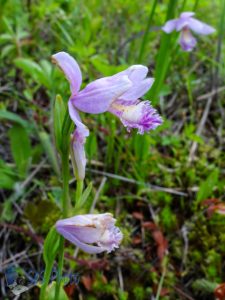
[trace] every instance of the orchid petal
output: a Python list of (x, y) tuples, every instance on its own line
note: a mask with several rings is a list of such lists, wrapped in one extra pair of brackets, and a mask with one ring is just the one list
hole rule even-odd
[(176, 29), (177, 31), (181, 31), (182, 29), (189, 28), (189, 19), (187, 18), (180, 18), (177, 20), (177, 24)]
[(120, 76), (122, 77), (115, 78), (107, 77), (99, 79), (87, 85), (85, 89), (84, 89), (76, 96), (71, 98), (71, 100), (76, 108), (84, 112), (96, 114), (106, 112), (112, 102), (118, 98), (129, 89), (132, 85), (131, 81), (128, 78), (128, 76)]
[(146, 78), (146, 77), (148, 73), (148, 68), (146, 66), (140, 65), (133, 65), (131, 66), (125, 70), (116, 74), (112, 76), (111, 75), (111, 79), (117, 78), (122, 76), (127, 75), (129, 79), (130, 80), (134, 83), (140, 82), (141, 81)]
[(122, 95), (122, 99), (125, 101), (128, 100), (128, 101), (132, 100), (136, 100), (141, 97), (150, 89), (154, 82), (154, 78), (147, 78), (138, 83), (133, 85), (129, 90)]
[(68, 106), (70, 117), (73, 121), (77, 127), (77, 130), (78, 128), (80, 134), (85, 138), (85, 137), (89, 136), (89, 131), (87, 127), (83, 124), (79, 115), (79, 114), (73, 104), (72, 100), (70, 99), (68, 103)]
[(176, 29), (178, 19), (173, 19), (168, 21), (167, 21), (163, 27), (162, 28), (163, 31), (167, 33), (170, 33)]
[(55, 62), (64, 73), (66, 77), (70, 84), (70, 88), (71, 92), (72, 95), (76, 95), (78, 92), (80, 88), (82, 81), (82, 75), (79, 66), (74, 58), (65, 52), (58, 52), (52, 56), (53, 62)]
[(192, 18), (190, 18), (189, 23), (189, 28), (195, 32), (195, 33), (203, 35), (207, 35), (212, 33), (215, 32), (215, 29), (212, 27), (196, 19)]
[(68, 240), (72, 243), (74, 244), (85, 252), (89, 253), (90, 254), (95, 254), (100, 253), (104, 251), (105, 251), (105, 249), (101, 247), (97, 246), (90, 245), (86, 243), (82, 242), (74, 235), (70, 233), (71, 232), (63, 228), (56, 229), (64, 238)]
[(180, 14), (180, 18), (188, 18), (193, 16), (196, 14), (193, 12), (184, 12)]
[(77, 226), (81, 227), (82, 226), (93, 227), (93, 223), (94, 224), (97, 222), (106, 223), (107, 226), (110, 227), (114, 225), (116, 220), (113, 217), (111, 213), (104, 213), (102, 214), (94, 214), (76, 215), (76, 216), (61, 220), (57, 221), (58, 226), (59, 225), (72, 226)]
[(146, 77), (148, 73), (148, 69), (146, 66), (140, 65), (133, 65), (127, 69), (111, 77), (112, 78), (114, 79), (122, 76), (127, 75), (129, 79), (132, 83), (132, 86), (123, 94), (119, 98), (123, 99), (123, 101), (128, 100), (126, 101), (136, 100), (144, 95), (151, 87), (155, 79), (151, 78), (146, 78)]
[[(86, 227), (82, 226), (82, 227), (71, 225), (63, 225), (63, 228), (69, 231), (70, 231), (71, 234), (76, 236), (77, 240), (78, 238), (80, 242), (87, 243), (91, 244), (96, 242), (96, 240), (99, 240), (103, 232), (96, 228), (92, 227)], [(59, 225), (58, 228), (60, 227)]]

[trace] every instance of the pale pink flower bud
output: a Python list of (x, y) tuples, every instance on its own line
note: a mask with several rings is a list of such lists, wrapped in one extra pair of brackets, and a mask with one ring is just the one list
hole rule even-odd
[(105, 251), (108, 253), (119, 247), (120, 242), (121, 243), (123, 236), (119, 228), (114, 225), (116, 221), (110, 213), (105, 213), (103, 214), (94, 214), (78, 215), (70, 218), (57, 221), (55, 226), (57, 231), (66, 239), (80, 248), (84, 251), (91, 254), (96, 253), (100, 253)]

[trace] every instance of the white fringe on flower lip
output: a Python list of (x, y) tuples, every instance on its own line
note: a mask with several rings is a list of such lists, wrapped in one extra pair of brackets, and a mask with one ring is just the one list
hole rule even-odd
[(162, 119), (154, 108), (151, 106), (150, 101), (140, 101), (138, 100), (133, 102), (133, 101), (129, 103), (127, 101), (119, 100), (112, 104), (110, 108), (110, 112), (118, 116), (123, 124), (127, 129), (129, 131), (133, 128), (134, 128), (138, 129), (138, 133), (140, 134), (144, 134), (144, 132), (155, 129), (155, 128), (161, 124), (162, 124)]
[(71, 218), (60, 220), (56, 222), (56, 230), (68, 240), (84, 251), (91, 254), (96, 253), (100, 253), (105, 251), (109, 253), (118, 247), (122, 240), (123, 236), (119, 228), (114, 225), (116, 221), (110, 213), (105, 213), (103, 214), (94, 214), (78, 215)]

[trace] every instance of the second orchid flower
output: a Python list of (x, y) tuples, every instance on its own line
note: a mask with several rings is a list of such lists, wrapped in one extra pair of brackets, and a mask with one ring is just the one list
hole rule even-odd
[(212, 33), (216, 30), (214, 28), (192, 17), (196, 14), (192, 12), (183, 12), (178, 19), (174, 19), (167, 21), (165, 25), (162, 28), (163, 32), (170, 33), (175, 30), (181, 32), (179, 42), (181, 46), (184, 51), (192, 51), (195, 46), (197, 42), (195, 38), (192, 34), (191, 31), (201, 35), (207, 35)]

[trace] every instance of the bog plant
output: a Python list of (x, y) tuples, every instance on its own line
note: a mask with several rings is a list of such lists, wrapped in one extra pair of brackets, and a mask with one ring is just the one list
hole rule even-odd
[[(79, 203), (83, 196), (83, 183), (85, 176), (86, 156), (84, 147), (86, 139), (89, 135), (89, 129), (83, 124), (79, 115), (79, 111), (94, 114), (104, 113), (108, 111), (120, 118), (121, 121), (129, 132), (132, 128), (137, 129), (139, 134), (142, 134), (156, 128), (162, 123), (162, 119), (152, 106), (148, 100), (144, 101), (139, 100), (150, 88), (154, 82), (154, 78), (147, 78), (148, 68), (141, 65), (135, 65), (130, 67), (126, 70), (109, 77), (98, 79), (87, 85), (84, 89), (80, 91), (82, 77), (80, 69), (76, 61), (68, 54), (64, 52), (60, 52), (52, 56), (53, 62), (57, 64), (64, 73), (70, 84), (71, 95), (68, 104), (67, 112), (60, 97), (56, 97), (54, 123), (56, 143), (61, 156), (62, 166), (63, 192), (62, 203), (63, 215), (64, 219), (57, 221), (55, 227), (57, 231), (61, 236), (58, 241), (59, 267), (58, 279), (56, 283), (55, 294), (55, 299), (59, 299), (60, 289), (60, 280), (63, 266), (64, 248), (64, 237), (84, 251), (91, 254), (105, 251), (109, 253), (116, 248), (118, 248), (123, 236), (119, 228), (114, 225), (116, 221), (110, 213), (76, 215), (68, 218), (70, 210), (76, 213), (76, 204), (74, 210), (69, 200), (69, 154), (70, 152), (75, 177), (77, 181), (76, 201)], [(46, 254), (47, 252), (51, 260), (46, 259), (45, 281), (41, 290), (41, 299), (45, 299), (47, 285), (56, 254), (55, 247), (53, 253), (49, 244), (53, 236), (55, 239), (55, 230), (51, 229), (45, 244)], [(71, 134), (71, 119), (75, 125), (75, 131)], [(57, 245), (55, 240), (54, 244)]]

